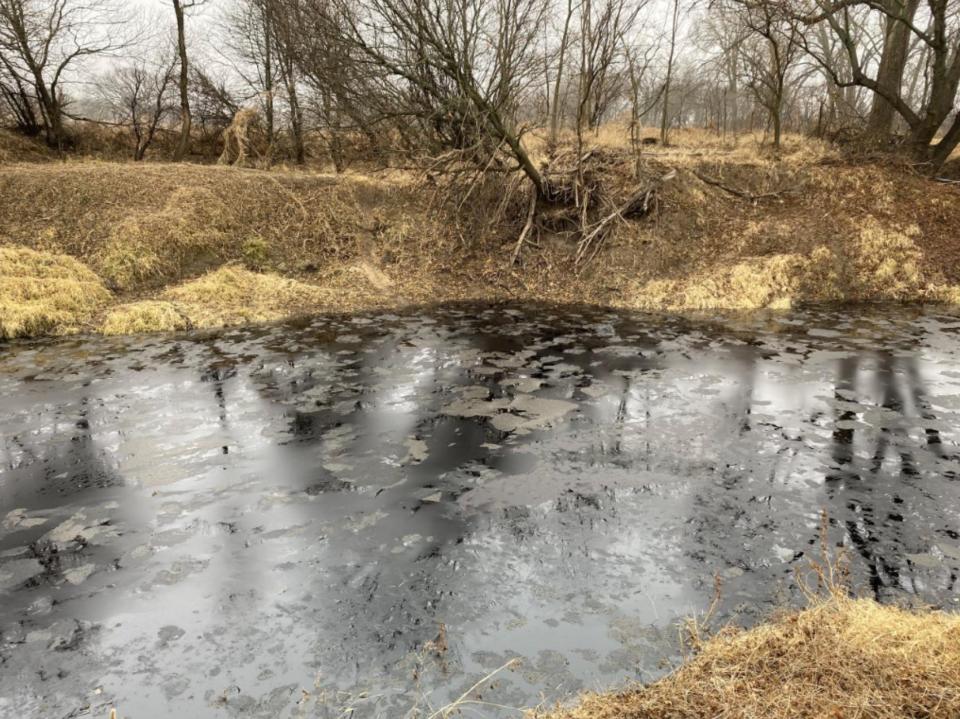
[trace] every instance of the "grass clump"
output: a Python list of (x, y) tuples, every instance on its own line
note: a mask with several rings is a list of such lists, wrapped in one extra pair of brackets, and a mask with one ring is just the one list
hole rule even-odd
[(676, 311), (697, 310), (718, 310), (788, 309), (792, 306), (815, 302), (855, 302), (908, 301), (954, 302), (960, 293), (957, 288), (939, 283), (922, 269), (922, 253), (915, 242), (920, 230), (915, 226), (904, 228), (887, 226), (868, 216), (846, 245), (818, 246), (807, 254), (791, 253), (754, 257), (739, 257), (729, 264), (719, 263), (686, 277), (675, 279), (655, 279), (635, 288), (631, 303), (638, 308)]
[(165, 301), (146, 300), (120, 305), (110, 310), (103, 322), (101, 332), (108, 335), (131, 334), (182, 330), (188, 327), (187, 320), (173, 303)]
[[(803, 610), (785, 612), (749, 630), (728, 625), (712, 635), (704, 629), (706, 620), (686, 623), (693, 654), (679, 668), (658, 681), (619, 692), (584, 694), (577, 706), (533, 713), (532, 719), (786, 719), (951, 719), (960, 715), (960, 615), (930, 610), (911, 610), (854, 597), (850, 592), (848, 564), (843, 550), (834, 558), (829, 554), (828, 519), (825, 511), (821, 516), (820, 561), (810, 561), (809, 573), (798, 571), (795, 579), (807, 605)], [(720, 581), (707, 617), (711, 617), (719, 602)]]
[(322, 303), (327, 294), (319, 288), (273, 274), (260, 274), (233, 265), (223, 267), (202, 277), (164, 291), (160, 297), (176, 304), (193, 327), (214, 327), (275, 321), (303, 312)]
[(244, 263), (248, 269), (256, 271), (261, 271), (266, 268), (269, 262), (269, 244), (261, 237), (252, 237), (242, 244), (242, 253)]
[(792, 304), (798, 277), (804, 264), (804, 257), (792, 253), (762, 258), (748, 258), (732, 265), (680, 280), (652, 280), (641, 287), (635, 299), (636, 305), (643, 309), (698, 310), (726, 309), (741, 310), (764, 308), (788, 309)]
[(235, 265), (227, 265), (199, 278), (165, 290), (155, 299), (134, 302), (119, 306), (108, 314), (101, 328), (105, 334), (126, 334), (165, 331), (193, 328), (211, 328), (277, 321), (312, 311), (335, 306), (335, 297), (327, 290), (273, 274), (256, 273)]
[(540, 719), (752, 719), (859, 718), (863, 719), (950, 718), (960, 716), (960, 616), (935, 611), (915, 612), (834, 593), (809, 608), (746, 631), (728, 627), (704, 643), (697, 655), (675, 672), (653, 684), (613, 694), (585, 694), (578, 706), (535, 715)]
[(9, 338), (47, 334), (64, 334), (80, 330), (111, 298), (111, 294), (92, 271), (75, 259), (65, 255), (36, 251), (21, 247), (0, 247), (0, 337)]

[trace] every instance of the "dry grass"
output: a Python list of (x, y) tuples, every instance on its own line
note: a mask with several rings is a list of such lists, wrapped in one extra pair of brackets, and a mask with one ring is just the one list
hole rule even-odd
[(101, 331), (106, 334), (126, 334), (167, 331), (194, 328), (212, 328), (271, 322), (322, 311), (341, 311), (356, 305), (367, 307), (376, 306), (379, 288), (365, 275), (361, 266), (342, 272), (338, 278), (332, 278), (323, 286), (309, 284), (270, 273), (256, 273), (236, 265), (228, 265), (194, 280), (166, 289), (155, 298), (122, 304), (109, 311), (103, 321)]
[(848, 565), (844, 553), (831, 557), (828, 539), (828, 519), (825, 511), (821, 516), (820, 561), (810, 561), (808, 572), (798, 571), (795, 578), (808, 606), (800, 611), (785, 611), (770, 621), (747, 630), (728, 625), (712, 635), (704, 628), (720, 599), (720, 586), (705, 621), (689, 620), (685, 626), (693, 653), (675, 670), (658, 681), (615, 693), (586, 693), (575, 706), (531, 713), (531, 719), (818, 719), (951, 719), (960, 715), (960, 615), (930, 610), (910, 610), (853, 597), (848, 586)]
[(856, 719), (952, 718), (960, 716), (960, 616), (933, 611), (915, 612), (835, 593), (804, 610), (745, 631), (729, 627), (705, 643), (698, 654), (674, 673), (653, 684), (613, 694), (588, 694), (576, 706), (536, 715), (540, 719), (782, 719)]
[(40, 162), (53, 159), (56, 155), (46, 147), (41, 138), (29, 138), (17, 132), (0, 128), (0, 163), (23, 162)]
[[(807, 165), (840, 160), (841, 155), (837, 148), (822, 140), (788, 132), (783, 136), (779, 153), (775, 154), (769, 146), (770, 139), (761, 132), (725, 135), (699, 128), (671, 129), (668, 146), (656, 144), (642, 146), (643, 156), (678, 166), (707, 162), (717, 162), (762, 164), (783, 163), (798, 165)], [(584, 146), (627, 151), (630, 147), (629, 127), (626, 123), (612, 122), (584, 135)], [(525, 143), (536, 160), (546, 159), (548, 133), (545, 129), (539, 129), (526, 136)], [(560, 146), (572, 146), (576, 143), (573, 130), (564, 130), (559, 133), (558, 139)], [(639, 130), (640, 137), (654, 139), (659, 143), (659, 127), (644, 127)]]
[(225, 167), (188, 165), (83, 162), (70, 164), (23, 164), (0, 167), (0, 236), (31, 248), (68, 253), (82, 260), (116, 289), (130, 291), (153, 288), (192, 277), (228, 262), (249, 260), (259, 268), (293, 274), (355, 256), (368, 243), (376, 223), (368, 208), (380, 207), (387, 216), (411, 204), (415, 196), (402, 184), (373, 183), (357, 176), (334, 177), (310, 172), (262, 171)]
[(235, 266), (226, 266), (192, 281), (167, 289), (155, 300), (147, 300), (121, 305), (108, 313), (103, 323), (102, 331), (107, 334), (124, 334), (175, 330), (187, 328), (209, 328), (275, 321), (307, 312), (329, 303), (329, 294), (320, 288), (272, 274), (260, 274)]
[(869, 216), (853, 240), (834, 248), (821, 245), (807, 255), (792, 253), (743, 258), (730, 264), (722, 264), (682, 279), (656, 279), (637, 286), (630, 302), (638, 308), (674, 311), (723, 309), (744, 310), (764, 308), (785, 309), (795, 305), (814, 302), (857, 302), (908, 301), (953, 302), (959, 288), (943, 284), (939, 277), (929, 276), (921, 269), (922, 255), (914, 240), (920, 232), (916, 226), (901, 228), (885, 226)]
[(96, 275), (76, 260), (68, 256), (35, 251), (25, 248), (0, 247), (0, 338), (71, 333), (88, 324), (91, 318), (111, 299), (111, 295)]
[[(166, 290), (232, 264), (302, 282), (301, 295), (322, 298), (262, 312), (240, 308), (216, 315), (229, 324), (316, 310), (350, 311), (378, 306), (462, 300), (536, 300), (664, 310), (781, 308), (813, 301), (959, 301), (960, 297), (960, 187), (930, 182), (901, 165), (842, 161), (835, 149), (811, 139), (788, 135), (779, 158), (761, 144), (762, 137), (723, 138), (704, 131), (674, 131), (671, 146), (645, 148), (638, 169), (624, 128), (610, 124), (586, 139), (600, 149), (591, 156), (613, 201), (650, 179), (676, 169), (676, 177), (661, 188), (658, 207), (650, 216), (618, 223), (593, 263), (584, 268), (573, 263), (577, 237), (561, 214), (544, 213), (518, 267), (509, 261), (527, 211), (520, 178), (492, 177), (476, 185), (396, 170), (337, 176), (279, 168), (269, 171), (183, 164), (82, 162), (0, 165), (0, 242), (76, 257), (120, 295), (104, 331), (121, 332), (215, 324), (222, 320), (193, 318), (183, 300), (166, 297)], [(544, 139), (535, 132), (526, 137), (536, 157), (546, 160)], [(225, 295), (242, 304), (250, 297), (240, 292)], [(741, 197), (703, 178), (742, 192)]]
[(100, 328), (101, 333), (108, 335), (133, 334), (176, 331), (188, 328), (189, 324), (186, 318), (174, 303), (166, 301), (144, 300), (116, 306), (109, 311)]

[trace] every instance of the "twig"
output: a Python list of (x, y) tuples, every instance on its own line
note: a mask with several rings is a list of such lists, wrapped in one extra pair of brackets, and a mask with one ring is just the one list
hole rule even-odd
[(776, 198), (781, 197), (782, 191), (755, 194), (726, 185), (715, 179), (709, 177), (696, 170), (692, 170), (693, 174), (700, 180), (709, 185), (714, 186), (728, 193), (750, 201), (756, 201), (761, 199)]
[(441, 708), (430, 715), (427, 719), (445, 719), (455, 710), (460, 706), (468, 702), (473, 703), (468, 697), (482, 685), (504, 670), (516, 666), (520, 663), (519, 659), (513, 658), (500, 667), (479, 680), (465, 692), (455, 701)]
[(510, 265), (514, 265), (518, 263), (524, 242), (533, 225), (537, 200), (537, 194), (535, 190), (531, 190), (529, 207), (525, 224), (516, 242)]

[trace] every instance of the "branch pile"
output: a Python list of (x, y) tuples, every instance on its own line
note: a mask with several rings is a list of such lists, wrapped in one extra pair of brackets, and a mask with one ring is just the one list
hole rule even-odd
[(637, 173), (635, 160), (629, 152), (594, 148), (582, 154), (570, 151), (559, 154), (542, 169), (547, 188), (546, 197), (531, 197), (526, 222), (514, 248), (512, 263), (520, 262), (524, 244), (534, 234), (545, 232), (568, 236), (575, 245), (575, 264), (579, 267), (585, 266), (595, 258), (614, 229), (625, 221), (657, 214), (659, 210), (659, 191), (662, 185), (676, 176), (676, 171), (662, 166), (649, 165), (644, 173)]

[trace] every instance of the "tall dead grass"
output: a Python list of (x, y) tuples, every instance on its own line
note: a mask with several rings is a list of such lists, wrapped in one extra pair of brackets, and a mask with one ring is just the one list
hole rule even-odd
[[(36, 249), (69, 254), (82, 260), (115, 289), (127, 291), (154, 288), (195, 276), (229, 262), (248, 262), (256, 268), (294, 274), (356, 256), (368, 241), (376, 223), (368, 208), (380, 207), (385, 215), (402, 211), (417, 199), (404, 185), (371, 183), (352, 175), (339, 178), (308, 172), (270, 172), (213, 166), (87, 162), (70, 164), (0, 166), (0, 235), (15, 243)], [(427, 231), (431, 223), (424, 221), (419, 227)]]
[(534, 715), (540, 719), (783, 719), (953, 719), (960, 716), (960, 616), (935, 611), (915, 612), (837, 593), (798, 613), (788, 614), (747, 631), (728, 627), (705, 643), (695, 657), (669, 676), (651, 685), (614, 694), (586, 694), (577, 706)]
[(75, 259), (68, 256), (35, 251), (25, 248), (0, 246), (0, 338), (70, 333), (88, 325), (95, 314), (110, 301), (111, 295), (96, 275)]

